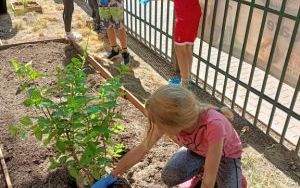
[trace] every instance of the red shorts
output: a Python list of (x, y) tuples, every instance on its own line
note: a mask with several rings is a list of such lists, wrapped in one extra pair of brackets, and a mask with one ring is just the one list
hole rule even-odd
[(199, 0), (174, 0), (175, 12), (175, 22), (174, 39), (175, 43), (180, 45), (181, 44), (193, 44), (197, 36), (199, 24), (202, 13), (201, 8), (199, 2)]

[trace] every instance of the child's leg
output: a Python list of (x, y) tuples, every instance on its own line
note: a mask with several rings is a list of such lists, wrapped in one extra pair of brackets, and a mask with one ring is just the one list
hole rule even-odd
[(182, 79), (183, 87), (188, 87), (188, 84), (190, 72), (190, 64), (189, 59), (191, 59), (187, 56), (189, 56), (188, 46), (191, 46), (188, 44), (181, 45), (175, 44), (175, 49), (178, 63), (180, 70), (181, 77)]
[(200, 156), (196, 154), (184, 147), (182, 147), (173, 155), (164, 168), (162, 174), (162, 179), (165, 184), (170, 187), (180, 184), (186, 181), (199, 174), (201, 168), (204, 166), (205, 158)]
[(225, 158), (223, 157), (220, 164), (217, 179), (218, 188), (242, 188), (242, 180), (241, 161), (238, 159), (233, 159)]
[(72, 15), (74, 10), (74, 0), (63, 0), (64, 8), (63, 13), (63, 17), (65, 29), (65, 32), (70, 32), (71, 30)]
[(113, 48), (113, 47), (117, 46), (116, 35), (116, 34), (115, 30), (113, 26), (109, 26), (107, 29), (107, 34), (110, 46)]
[(127, 36), (125, 26), (122, 24), (119, 29), (119, 38), (121, 45), (122, 49), (127, 49)]
[(193, 58), (193, 45), (187, 45), (187, 54), (188, 60), (187, 60), (189, 64), (189, 81), (191, 77), (192, 66)]
[(175, 18), (176, 16), (175, 23), (174, 35), (175, 47), (176, 53), (184, 87), (188, 87), (192, 61), (192, 46), (196, 38), (200, 19), (201, 15), (201, 8), (198, 0), (192, 0), (188, 1), (180, 0), (174, 0), (175, 10)]

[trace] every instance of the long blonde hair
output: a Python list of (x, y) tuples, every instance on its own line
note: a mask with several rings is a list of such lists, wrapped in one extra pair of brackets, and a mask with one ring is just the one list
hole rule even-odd
[[(154, 126), (158, 126), (158, 128), (163, 129), (167, 134), (174, 131), (181, 131), (185, 129), (193, 127), (199, 119), (199, 115), (211, 109), (218, 109), (214, 106), (209, 104), (200, 103), (194, 94), (186, 89), (176, 86), (166, 85), (161, 87), (156, 91), (153, 94), (146, 103), (146, 109), (150, 125), (147, 136), (151, 136), (152, 132)], [(228, 109), (224, 108), (220, 108), (221, 111), (228, 119), (232, 120), (233, 116), (232, 112)]]

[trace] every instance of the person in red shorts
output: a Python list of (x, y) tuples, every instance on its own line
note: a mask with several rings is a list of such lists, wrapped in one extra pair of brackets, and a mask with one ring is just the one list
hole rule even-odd
[[(198, 0), (174, 0), (175, 18), (175, 27), (174, 34), (175, 50), (177, 58), (180, 71), (181, 78), (181, 82), (182, 86), (186, 88), (189, 86), (190, 76), (192, 65), (192, 61), (193, 57), (192, 55), (193, 51), (192, 50), (194, 42), (197, 36), (199, 24), (202, 13), (200, 5)], [(172, 79), (168, 82), (172, 83)]]

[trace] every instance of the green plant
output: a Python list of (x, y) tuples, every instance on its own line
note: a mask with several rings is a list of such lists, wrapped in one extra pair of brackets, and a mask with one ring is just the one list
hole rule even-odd
[(113, 139), (114, 135), (123, 130), (123, 126), (117, 121), (123, 117), (115, 111), (117, 104), (117, 99), (124, 94), (120, 89), (121, 85), (120, 80), (127, 68), (121, 67), (121, 73), (113, 79), (102, 83), (97, 95), (93, 94), (89, 88), (85, 71), (85, 56), (80, 56), (80, 58), (73, 58), (70, 63), (63, 68), (57, 67), (53, 74), (56, 78), (53, 85), (49, 86), (48, 85), (40, 86), (37, 84), (37, 80), (46, 77), (33, 69), (30, 63), (22, 65), (15, 61), (10, 61), (20, 81), (20, 91), (27, 93), (27, 97), (23, 104), (27, 107), (33, 108), (37, 113), (34, 115), (28, 115), (20, 118), (19, 123), (10, 126), (10, 131), (13, 136), (21, 135), (24, 139), (30, 129), (35, 137), (46, 145), (53, 145), (56, 150), (56, 155), (50, 159), (50, 168), (53, 169), (64, 166), (68, 168), (70, 175), (78, 180), (83, 174), (85, 184), (91, 184), (90, 179), (99, 179), (105, 172), (106, 167), (110, 167), (113, 157), (119, 157), (124, 147)]

